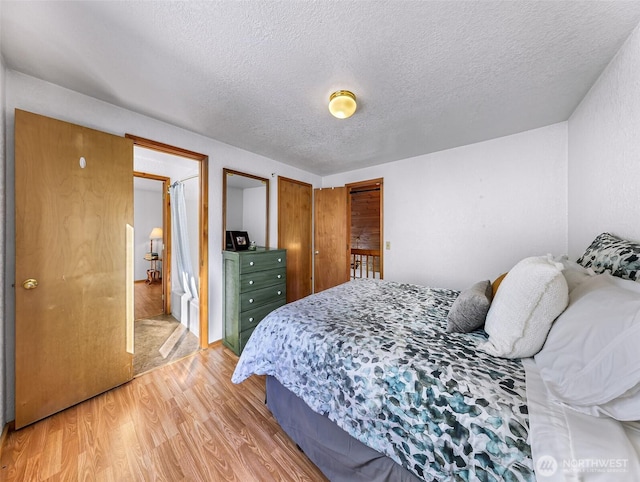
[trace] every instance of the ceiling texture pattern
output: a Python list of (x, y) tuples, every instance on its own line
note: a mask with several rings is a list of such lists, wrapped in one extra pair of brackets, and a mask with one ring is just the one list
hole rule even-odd
[[(566, 120), (640, 20), (640, 1), (421, 1), (387, 0), (355, 1), (233, 1), (141, 2), (137, 1), (17, 2), (4, 0), (1, 9), (1, 50), (6, 67), (322, 176), (402, 159), (503, 136)], [(327, 111), (329, 94), (342, 88), (356, 93), (359, 108), (350, 119), (338, 120)]]

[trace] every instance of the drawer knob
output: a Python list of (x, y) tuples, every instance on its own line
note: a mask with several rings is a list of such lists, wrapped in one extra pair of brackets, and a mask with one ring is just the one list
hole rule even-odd
[(251, 266), (255, 265), (254, 264), (254, 262), (252, 261), (248, 264)]
[(253, 303), (254, 301), (255, 300), (251, 298), (250, 300), (249, 298), (249, 303)]
[(281, 279), (282, 275), (278, 274), (277, 277), (279, 279)]
[(278, 258), (278, 262), (282, 262), (282, 259), (280, 258)]
[(252, 281), (251, 279), (248, 283), (249, 285), (253, 285), (254, 283), (253, 279)]
[(279, 290), (277, 293), (279, 295), (283, 294), (281, 293), (283, 292)]
[(252, 317), (250, 317), (249, 320), (251, 322), (253, 322), (254, 318)]

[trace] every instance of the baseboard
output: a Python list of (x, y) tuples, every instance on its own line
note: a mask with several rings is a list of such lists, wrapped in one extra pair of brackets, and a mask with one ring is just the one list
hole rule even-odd
[(6, 424), (5, 425), (0, 436), (0, 458), (2, 457), (3, 449), (7, 440), (9, 432), (14, 431), (15, 429), (15, 421), (11, 421)]

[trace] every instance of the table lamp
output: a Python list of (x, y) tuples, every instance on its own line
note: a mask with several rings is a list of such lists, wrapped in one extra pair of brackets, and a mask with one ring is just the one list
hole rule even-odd
[(161, 227), (154, 227), (151, 232), (149, 236), (150, 240), (150, 252), (153, 253), (153, 240), (156, 239), (162, 239), (163, 237), (163, 232)]

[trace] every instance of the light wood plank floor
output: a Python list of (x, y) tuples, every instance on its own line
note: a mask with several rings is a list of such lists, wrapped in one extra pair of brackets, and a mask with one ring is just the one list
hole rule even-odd
[(151, 284), (148, 284), (144, 281), (136, 281), (134, 284), (134, 319), (139, 320), (137, 319), (147, 318), (159, 315), (163, 313), (164, 309), (162, 297), (162, 282), (155, 282)]
[(320, 481), (327, 480), (280, 428), (264, 404), (265, 394), (264, 377), (254, 376), (237, 386), (229, 381), (238, 357), (220, 345), (147, 373), (124, 385), (37, 423), (9, 434), (0, 459), (0, 481), (74, 481), (78, 480), (131, 481)]

